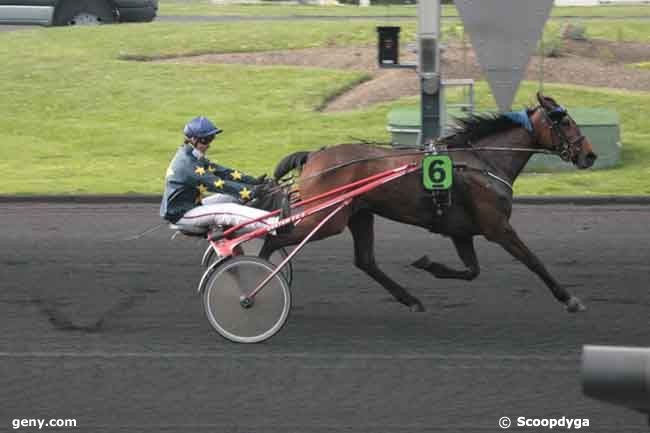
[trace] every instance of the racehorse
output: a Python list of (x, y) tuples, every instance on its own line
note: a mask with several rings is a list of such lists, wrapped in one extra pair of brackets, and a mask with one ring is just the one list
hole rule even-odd
[[(425, 311), (422, 303), (380, 270), (375, 261), (373, 220), (375, 214), (396, 221), (425, 228), (431, 231), (451, 238), (459, 256), (466, 268), (458, 270), (430, 260), (426, 255), (411, 265), (442, 279), (474, 280), (479, 275), (480, 269), (473, 242), (474, 236), (482, 235), (490, 241), (497, 243), (541, 278), (558, 301), (564, 304), (569, 312), (584, 311), (584, 305), (553, 278), (542, 263), (526, 246), (510, 223), (513, 194), (512, 185), (533, 153), (554, 153), (582, 170), (591, 167), (597, 158), (590, 143), (564, 108), (553, 99), (537, 93), (539, 105), (520, 114), (520, 119), (508, 114), (492, 115), (474, 115), (460, 121), (455, 133), (440, 140), (436, 145), (445, 145), (454, 165), (454, 182), (451, 188), (451, 205), (441, 214), (434, 212), (431, 193), (423, 187), (421, 171), (413, 173), (381, 186), (361, 196), (326, 223), (313, 240), (329, 237), (349, 228), (354, 240), (355, 265), (388, 290), (396, 300), (415, 311)], [(305, 199), (385, 170), (412, 163), (421, 164), (425, 151), (400, 150), (363, 144), (346, 144), (323, 149), (315, 152), (298, 152), (285, 157), (276, 167), (275, 178), (279, 179), (294, 169), (301, 169), (298, 182), (301, 198)], [(323, 217), (322, 212), (301, 220), (289, 234), (268, 237), (260, 255), (267, 258), (276, 249), (297, 244)]]

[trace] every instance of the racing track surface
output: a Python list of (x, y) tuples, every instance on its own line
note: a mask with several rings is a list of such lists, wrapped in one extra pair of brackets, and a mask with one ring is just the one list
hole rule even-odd
[[(228, 343), (211, 330), (202, 313), (200, 298), (195, 292), (202, 246), (195, 240), (172, 240), (166, 227), (137, 241), (123, 240), (158, 222), (156, 204), (118, 205), (0, 204), (0, 430), (11, 430), (12, 418), (77, 418), (77, 432), (497, 432), (500, 416), (590, 418), (590, 427), (581, 430), (612, 433), (647, 431), (646, 420), (641, 415), (584, 398), (579, 385), (580, 350), (583, 344), (648, 345), (650, 257), (650, 207), (626, 205), (622, 207), (515, 206), (514, 225), (556, 277), (574, 290), (590, 309), (582, 315), (566, 314), (539, 280), (499, 248), (477, 238), (482, 274), (474, 283), (440, 280), (406, 266), (426, 251), (433, 258), (458, 266), (450, 241), (416, 229), (382, 220), (378, 222), (378, 261), (388, 273), (409, 286), (429, 310), (416, 314), (389, 300), (387, 293), (353, 266), (349, 234), (311, 245), (295, 260), (294, 307), (287, 326), (268, 343), (253, 346)], [(550, 431), (532, 428), (514, 431)]]

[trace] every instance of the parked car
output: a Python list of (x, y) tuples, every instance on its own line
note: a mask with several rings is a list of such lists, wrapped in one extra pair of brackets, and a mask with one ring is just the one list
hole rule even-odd
[(155, 18), (158, 8), (158, 0), (0, 0), (0, 24), (22, 24), (53, 25), (57, 26), (66, 25), (103, 24), (118, 22), (149, 22)]

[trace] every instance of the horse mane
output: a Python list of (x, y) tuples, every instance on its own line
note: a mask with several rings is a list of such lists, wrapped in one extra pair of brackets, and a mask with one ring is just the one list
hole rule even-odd
[[(463, 148), (472, 147), (474, 143), (486, 137), (496, 134), (508, 131), (523, 126), (504, 114), (470, 114), (469, 116), (461, 118), (454, 118), (456, 124), (453, 128), (451, 135), (442, 138), (440, 142), (451, 148)], [(526, 111), (528, 114), (531, 110), (527, 108)]]

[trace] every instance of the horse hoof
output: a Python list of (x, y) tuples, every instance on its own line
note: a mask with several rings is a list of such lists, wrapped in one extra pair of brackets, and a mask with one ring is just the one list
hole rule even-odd
[(586, 308), (584, 304), (576, 297), (572, 297), (567, 301), (566, 306), (567, 311), (573, 313), (578, 312), (582, 312), (586, 311)]
[(429, 266), (431, 262), (430, 262), (429, 258), (425, 255), (419, 259), (412, 263), (411, 266), (420, 269), (426, 270)]
[(409, 308), (411, 312), (424, 312), (426, 311), (424, 307), (420, 301), (417, 301), (415, 302), (409, 306)]

